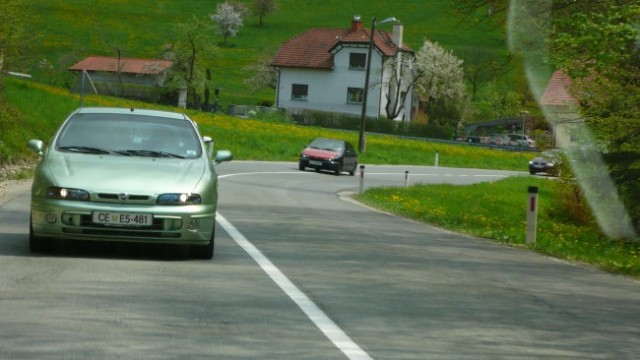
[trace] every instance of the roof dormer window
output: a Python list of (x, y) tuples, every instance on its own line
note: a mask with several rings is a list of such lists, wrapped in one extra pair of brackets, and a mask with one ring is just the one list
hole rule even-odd
[(349, 69), (358, 70), (363, 70), (365, 69), (366, 61), (366, 56), (368, 56), (364, 53), (350, 53), (349, 62)]

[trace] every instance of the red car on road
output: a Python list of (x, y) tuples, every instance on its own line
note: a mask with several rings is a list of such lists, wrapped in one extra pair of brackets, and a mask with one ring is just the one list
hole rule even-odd
[(315, 169), (315, 171), (326, 170), (333, 171), (336, 175), (340, 175), (344, 170), (352, 176), (355, 174), (358, 163), (358, 159), (357, 154), (353, 146), (348, 141), (322, 138), (316, 138), (304, 148), (300, 156), (299, 163), (299, 170), (304, 171), (307, 167)]

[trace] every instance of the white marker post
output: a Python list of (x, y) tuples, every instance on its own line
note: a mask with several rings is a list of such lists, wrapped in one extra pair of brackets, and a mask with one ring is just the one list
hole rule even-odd
[(362, 194), (364, 193), (364, 179), (365, 165), (360, 165), (360, 176), (359, 189), (359, 193)]
[(526, 245), (534, 244), (536, 240), (537, 222), (538, 195), (538, 187), (530, 186), (528, 189), (529, 198), (528, 199), (527, 224), (526, 237), (525, 241)]
[(437, 150), (435, 153), (435, 167), (438, 167), (439, 165), (439, 153)]

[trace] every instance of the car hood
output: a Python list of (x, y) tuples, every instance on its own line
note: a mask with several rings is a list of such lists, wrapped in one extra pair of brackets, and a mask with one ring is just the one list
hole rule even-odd
[(97, 192), (161, 193), (166, 192), (192, 192), (202, 177), (207, 167), (206, 161), (202, 158), (196, 159), (186, 159), (104, 155), (56, 153), (46, 158), (45, 167), (55, 185), (82, 189)]
[(337, 157), (341, 154), (335, 151), (334, 151), (319, 149), (307, 148), (303, 150), (303, 155), (316, 158), (333, 158)]
[(535, 163), (551, 164), (555, 164), (559, 163), (559, 161), (554, 159), (551, 159), (543, 157), (537, 157), (529, 161)]

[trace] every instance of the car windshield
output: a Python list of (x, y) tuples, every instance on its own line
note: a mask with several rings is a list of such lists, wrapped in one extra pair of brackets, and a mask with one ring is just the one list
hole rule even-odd
[(309, 146), (310, 148), (319, 149), (338, 152), (342, 151), (344, 147), (343, 143), (340, 141), (325, 139), (315, 139)]
[(167, 121), (164, 117), (118, 114), (75, 114), (67, 123), (61, 131), (55, 147), (60, 151), (125, 156), (171, 157), (180, 158), (195, 158), (201, 156), (201, 148), (197, 133), (188, 121), (176, 120)]

